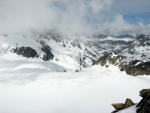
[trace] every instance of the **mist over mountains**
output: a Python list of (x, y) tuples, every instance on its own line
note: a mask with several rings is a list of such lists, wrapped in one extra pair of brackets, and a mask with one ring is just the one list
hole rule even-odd
[[(150, 76), (150, 11), (150, 0), (144, 0), (140, 1), (138, 0), (0, 0), (0, 113), (109, 113), (113, 111), (120, 113), (142, 113), (150, 113), (149, 102), (149, 96)], [(139, 91), (143, 98), (140, 102), (141, 98), (137, 95)], [(111, 104), (119, 101), (120, 104)], [(126, 103), (122, 103), (125, 99)]]
[[(34, 29), (38, 31), (42, 31), (46, 29), (55, 29), (65, 33), (86, 34), (92, 34), (99, 33), (106, 34), (135, 33), (142, 34), (140, 33), (149, 34), (149, 31), (150, 27), (148, 23), (146, 24), (142, 22), (143, 21), (139, 16), (139, 20), (136, 24), (129, 21), (123, 16), (128, 12), (133, 12), (132, 8), (140, 6), (141, 7), (136, 10), (141, 13), (141, 8), (143, 12), (148, 11), (148, 5), (147, 7), (149, 1), (145, 0), (141, 3), (137, 3), (137, 6), (133, 4), (133, 2), (132, 1), (124, 3), (127, 7), (126, 8), (122, 6), (121, 2), (117, 0), (75, 0), (77, 1), (71, 0), (33, 0), (29, 1), (21, 0), (7, 0), (3, 1), (0, 1), (0, 32), (3, 33), (12, 33), (25, 32), (30, 31)], [(120, 6), (120, 11), (117, 7), (119, 8)], [(130, 9), (129, 11), (126, 9)], [(135, 14), (130, 13), (133, 15)]]

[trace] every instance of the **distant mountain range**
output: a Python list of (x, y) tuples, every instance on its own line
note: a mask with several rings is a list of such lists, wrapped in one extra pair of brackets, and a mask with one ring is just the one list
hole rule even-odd
[(94, 60), (95, 61), (96, 61), (107, 53), (112, 53), (112, 52), (120, 56), (122, 56), (122, 59), (127, 62), (137, 60), (139, 60), (143, 62), (150, 62), (150, 36), (144, 35), (145, 34), (137, 35), (124, 34), (118, 35), (106, 35), (102, 34), (90, 36), (78, 35), (71, 35), (60, 33), (54, 30), (50, 31), (48, 31), (43, 33), (39, 33), (35, 31), (29, 34), (9, 35), (1, 35), (0, 38), (1, 42), (1, 46), (0, 53), (5, 54), (9, 53), (13, 53), (29, 58), (38, 58), (45, 61), (48, 61), (55, 64), (60, 66), (66, 71), (75, 70), (73, 71), (78, 71), (84, 68), (86, 68), (92, 66)]

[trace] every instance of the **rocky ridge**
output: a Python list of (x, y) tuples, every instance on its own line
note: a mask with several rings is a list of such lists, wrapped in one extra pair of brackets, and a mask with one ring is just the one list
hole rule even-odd
[(44, 53), (44, 55), (42, 56), (39, 55), (39, 53), (37, 53), (37, 51), (30, 47), (23, 47), (25, 46), (13, 48), (10, 50), (12, 53), (17, 53), (15, 54), (20, 55), (27, 58), (40, 58), (45, 61), (51, 60), (55, 57), (54, 56), (51, 51), (51, 49), (47, 44), (45, 47), (44, 45), (41, 49)]
[[(4, 48), (5, 52), (10, 51), (18, 55), (29, 58), (39, 58), (45, 61), (50, 61), (59, 65), (63, 64), (65, 65), (69, 65), (63, 68), (70, 67), (75, 71), (78, 71), (88, 67), (92, 66), (92, 60), (94, 65), (100, 63), (101, 66), (112, 64), (116, 66), (118, 66), (121, 71), (126, 71), (127, 74), (133, 75), (135, 76), (144, 74), (149, 75), (149, 69), (150, 55), (148, 51), (150, 50), (149, 44), (150, 40), (150, 37), (145, 35), (139, 35), (136, 37), (127, 34), (121, 35), (115, 35), (111, 36), (107, 35), (96, 35), (92, 37), (88, 36), (78, 35), (68, 35), (60, 33), (54, 30), (50, 31), (46, 31), (42, 33), (37, 32), (35, 31), (31, 33), (32, 34), (28, 36), (22, 35), (17, 37), (19, 38), (15, 40), (18, 42), (13, 41), (14, 43), (12, 46), (10, 42), (10, 45), (6, 48)], [(6, 37), (6, 35), (2, 37), (2, 41), (6, 39), (8, 41), (12, 37), (8, 35)], [(20, 44), (19, 40), (23, 40), (25, 44)], [(116, 57), (108, 53), (114, 53), (114, 55), (118, 55)], [(35, 43), (36, 47), (33, 47)], [(26, 42), (26, 40), (30, 40), (28, 41)], [(29, 44), (26, 43), (30, 42)]]
[(112, 52), (113, 53), (108, 53), (101, 57), (96, 61), (93, 61), (93, 65), (99, 65), (108, 67), (111, 63), (111, 65), (119, 66), (117, 67), (121, 70), (119, 71), (124, 71), (129, 75), (137, 76), (138, 75), (150, 75), (150, 62), (144, 62), (139, 60), (129, 61), (128, 62), (124, 60), (124, 57), (123, 56), (119, 56), (119, 55)]

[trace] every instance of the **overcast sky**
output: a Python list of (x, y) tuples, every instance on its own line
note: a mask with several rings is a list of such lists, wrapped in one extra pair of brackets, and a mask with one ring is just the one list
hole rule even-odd
[(109, 33), (113, 34), (118, 33), (145, 33), (149, 34), (150, 28), (150, 0), (0, 0), (0, 33), (12, 32), (16, 32), (27, 31), (33, 29), (41, 30), (46, 29), (52, 29), (54, 28), (64, 32), (81, 33)]

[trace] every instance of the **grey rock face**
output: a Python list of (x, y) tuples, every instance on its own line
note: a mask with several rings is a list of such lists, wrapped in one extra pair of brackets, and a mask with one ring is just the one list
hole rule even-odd
[[(113, 53), (106, 53), (104, 56), (100, 57), (97, 61), (93, 61), (93, 65), (100, 64), (102, 66), (109, 64), (112, 64), (116, 66), (117, 65), (120, 63), (121, 63), (122, 59), (121, 56), (117, 55), (117, 56)], [(115, 56), (114, 57), (114, 55), (115, 55)]]
[(115, 103), (117, 104), (112, 104), (113, 107), (117, 110), (122, 110), (124, 105), (123, 103)]
[(140, 91), (140, 95), (144, 98), (138, 103), (137, 108), (138, 106), (137, 113), (150, 113), (150, 89), (144, 89)]
[(51, 51), (51, 48), (49, 46), (45, 46), (40, 49), (45, 53), (42, 59), (45, 61), (47, 61), (54, 58), (54, 56)]
[(97, 65), (100, 64), (102, 66), (107, 66), (107, 68), (109, 64), (111, 64), (119, 67), (121, 71), (125, 71), (128, 75), (138, 76), (136, 75), (150, 75), (150, 62), (145, 62), (138, 60), (127, 62), (122, 59), (124, 58), (118, 55), (113, 54), (115, 53), (110, 53), (108, 54), (108, 53), (98, 59), (97, 61), (93, 61), (93, 65)]
[(140, 96), (144, 98), (150, 93), (150, 89), (144, 89), (140, 91)]
[(30, 47), (23, 47), (25, 46), (18, 48), (18, 47), (14, 49), (12, 49), (12, 52), (18, 54), (18, 55), (22, 55), (23, 57), (32, 58), (39, 56), (38, 55), (38, 54), (35, 50)]
[(125, 65), (125, 68), (123, 69), (127, 74), (135, 76), (138, 75), (150, 75), (150, 62), (144, 62), (136, 60), (134, 61), (132, 61)]
[[(35, 52), (37, 51), (35, 50), (34, 49), (30, 47), (26, 47), (22, 46), (23, 47), (18, 47), (14, 49), (11, 50), (11, 52), (16, 53), (18, 55), (20, 55), (24, 57), (31, 58), (35, 58), (35, 57), (39, 58), (39, 53)], [(42, 58), (45, 62), (46, 61), (50, 60), (54, 58), (54, 56), (51, 51), (51, 48), (48, 46), (44, 46), (40, 49), (45, 53)]]

